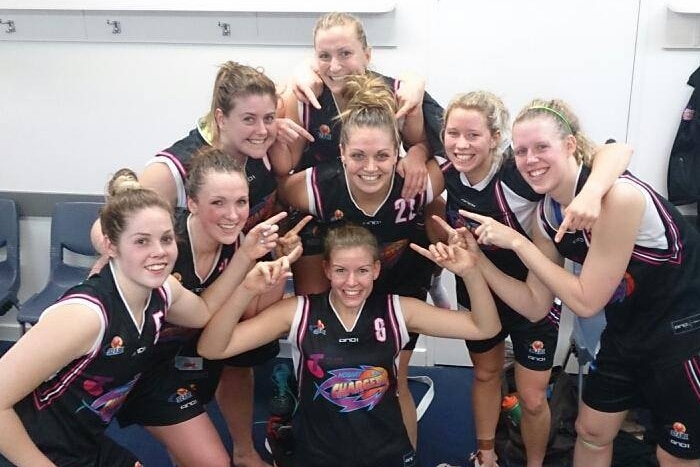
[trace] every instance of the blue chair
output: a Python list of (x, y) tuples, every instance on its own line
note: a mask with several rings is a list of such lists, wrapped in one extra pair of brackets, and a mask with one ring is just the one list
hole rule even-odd
[(89, 266), (70, 264), (66, 262), (64, 251), (68, 251), (76, 255), (88, 256), (95, 260), (96, 254), (90, 239), (91, 226), (97, 217), (103, 204), (94, 202), (61, 202), (55, 204), (51, 224), (50, 263), (49, 280), (45, 287), (24, 302), (21, 307), (17, 318), (22, 328), (23, 333), (27, 331), (27, 326), (35, 324), (44, 310), (58, 299), (69, 288), (79, 283), (86, 278), (90, 270)]
[(13, 200), (5, 199), (0, 199), (0, 249), (5, 249), (5, 259), (0, 262), (0, 316), (6, 314), (13, 306), (19, 309), (19, 301), (17, 296), (20, 286), (19, 233), (19, 218), (16, 204)]

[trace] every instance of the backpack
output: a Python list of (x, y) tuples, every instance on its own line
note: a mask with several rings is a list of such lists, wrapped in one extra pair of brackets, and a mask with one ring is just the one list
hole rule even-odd
[[(575, 423), (578, 412), (578, 394), (574, 378), (563, 370), (561, 366), (553, 367), (547, 392), (551, 415), (551, 424), (546, 456), (543, 465), (547, 467), (558, 467), (571, 465), (576, 437)], [(515, 427), (505, 413), (501, 412), (496, 431), (495, 447), (496, 453), (501, 461), (499, 465), (526, 465), (526, 456), (519, 425)], [(514, 367), (509, 367), (506, 372), (502, 387), (503, 396), (515, 392)]]

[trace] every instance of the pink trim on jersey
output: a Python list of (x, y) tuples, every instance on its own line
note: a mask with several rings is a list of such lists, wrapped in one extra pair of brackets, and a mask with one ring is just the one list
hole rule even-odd
[(396, 315), (393, 302), (393, 295), (390, 294), (386, 296), (389, 319), (393, 335), (395, 345), (394, 360), (393, 358), (394, 366), (394, 370), (395, 374), (398, 374), (398, 358), (401, 350), (403, 346), (401, 340), (401, 336), (400, 327)]
[(453, 167), (453, 165), (451, 161), (447, 161), (447, 162), (441, 165), (440, 168), (440, 169), (443, 174)]
[(183, 180), (185, 180), (187, 176), (187, 171), (180, 161), (177, 157), (170, 153), (165, 151), (158, 152), (156, 156), (164, 157), (170, 160), (177, 168)]
[(635, 247), (632, 253), (632, 257), (646, 263), (655, 264), (666, 262), (670, 262), (674, 264), (682, 264), (682, 257), (681, 253), (683, 248), (678, 228), (670, 214), (663, 205), (653, 190), (645, 183), (631, 175), (627, 174), (623, 174), (620, 178), (631, 180), (639, 185), (647, 191), (653, 201), (658, 213), (662, 218), (666, 227), (666, 236), (669, 244), (667, 253), (660, 254), (645, 248)]
[[(38, 388), (34, 390), (33, 395), (35, 407), (40, 410), (48, 406), (68, 389), (70, 385), (99, 354), (101, 348), (98, 346), (93, 352), (78, 359), (75, 365), (51, 386), (45, 389), (40, 393)], [(73, 294), (62, 297), (57, 303), (72, 299), (82, 299), (93, 303), (99, 307), (105, 321), (105, 333), (108, 325), (108, 316), (103, 303), (95, 297), (84, 294)]]
[(320, 219), (325, 220), (323, 205), (321, 198), (320, 190), (318, 185), (317, 178), (317, 167), (314, 167), (310, 169), (311, 171), (311, 183), (313, 194), (314, 201), (316, 205), (316, 214)]
[(510, 209), (501, 185), (501, 181), (499, 181), (493, 185), (495, 185), (495, 197), (498, 204), (500, 210), (503, 214), (503, 223), (508, 226), (517, 231), (515, 220), (513, 218), (513, 214)]
[(311, 107), (310, 104), (304, 103), (302, 105), (302, 119), (304, 127), (307, 131), (309, 130), (310, 120)]
[(303, 371), (306, 364), (306, 356), (303, 350), (302, 345), (303, 341), (308, 330), (308, 324), (310, 305), (310, 301), (308, 296), (302, 296), (302, 313), (297, 330), (297, 335), (295, 336), (296, 342), (295, 341), (296, 346), (299, 351), (299, 365), (297, 369), (297, 378), (299, 391), (301, 391), (304, 371)]
[(698, 363), (698, 357), (696, 356), (684, 362), (684, 368), (687, 377), (691, 386), (698, 400), (700, 400), (700, 367)]

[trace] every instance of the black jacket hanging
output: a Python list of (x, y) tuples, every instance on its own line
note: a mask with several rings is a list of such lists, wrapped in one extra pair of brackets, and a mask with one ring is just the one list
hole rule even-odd
[(678, 132), (675, 139), (670, 156), (668, 169), (667, 180), (668, 200), (677, 205), (687, 204), (700, 201), (700, 112), (697, 111), (700, 104), (700, 67), (689, 77), (688, 84), (695, 88), (683, 113)]

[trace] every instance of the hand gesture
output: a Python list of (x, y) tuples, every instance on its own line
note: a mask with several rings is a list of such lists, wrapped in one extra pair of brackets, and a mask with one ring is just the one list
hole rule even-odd
[(313, 59), (310, 59), (303, 62), (295, 69), (290, 80), (289, 85), (291, 89), (298, 101), (311, 105), (317, 109), (322, 108), (317, 98), (321, 94), (323, 87), (323, 82), (318, 73), (318, 70)]
[(301, 239), (298, 235), (301, 231), (314, 217), (308, 214), (282, 237), (278, 239), (278, 243), (277, 252), (279, 256), (290, 254), (297, 246), (301, 246)]
[(432, 217), (448, 234), (448, 244), (441, 242), (431, 245), (426, 249), (411, 242), (411, 248), (423, 256), (433, 261), (439, 266), (446, 268), (455, 274), (461, 276), (474, 269), (478, 262), (478, 258), (481, 253), (475, 239), (466, 228), (455, 229), (442, 219), (437, 216)]
[(564, 210), (565, 216), (555, 236), (554, 241), (558, 243), (563, 237), (565, 233), (580, 230), (585, 230), (589, 231), (600, 215), (601, 203), (601, 198), (594, 194), (588, 194), (587, 190), (582, 190), (571, 202)]
[(482, 245), (492, 245), (500, 248), (509, 249), (514, 249), (516, 245), (523, 237), (521, 234), (509, 227), (489, 217), (480, 215), (463, 210), (458, 210), (459, 214), (468, 219), (478, 222), (480, 225), (472, 231), (478, 243)]
[(300, 245), (292, 250), (289, 255), (283, 256), (273, 261), (263, 261), (256, 263), (254, 267), (247, 273), (242, 285), (249, 291), (255, 295), (259, 295), (271, 290), (280, 284), (284, 283), (288, 278), (292, 276), (290, 265), (301, 256), (302, 249)]
[(402, 198), (407, 199), (414, 198), (417, 194), (426, 190), (428, 181), (428, 170), (425, 161), (421, 156), (413, 154), (409, 149), (408, 153), (400, 159), (396, 167), (396, 172), (405, 179), (401, 195)]
[(396, 114), (396, 118), (399, 119), (408, 115), (415, 109), (422, 104), (425, 88), (425, 83), (424, 79), (414, 76), (410, 76), (406, 79), (399, 82), (399, 86), (395, 93), (399, 108)]
[(277, 137), (275, 142), (289, 146), (302, 137), (310, 142), (314, 142), (314, 137), (304, 128), (289, 118), (276, 118), (277, 128)]
[(255, 260), (264, 256), (275, 248), (279, 239), (278, 231), (280, 227), (276, 224), (287, 216), (287, 212), (281, 212), (253, 227), (246, 235), (240, 247), (251, 260)]

